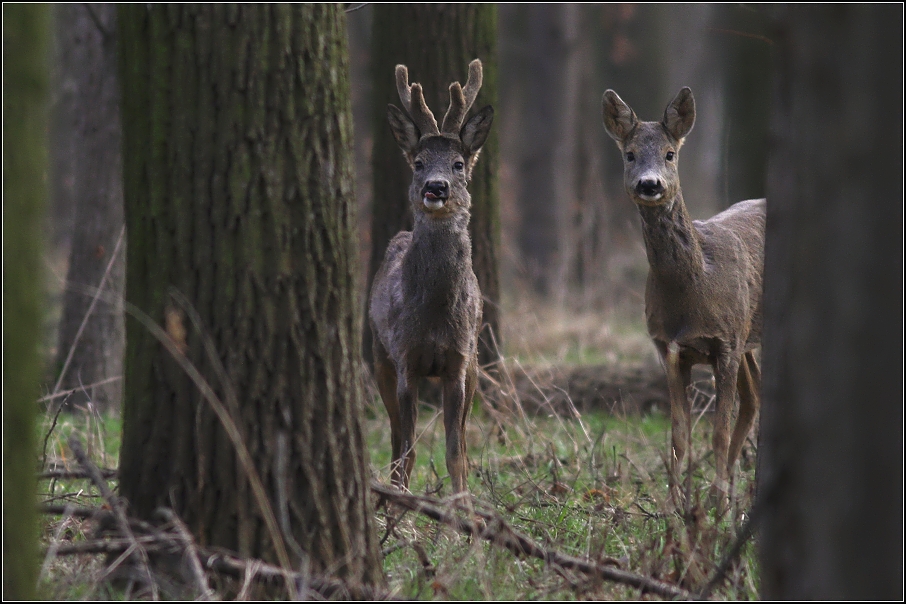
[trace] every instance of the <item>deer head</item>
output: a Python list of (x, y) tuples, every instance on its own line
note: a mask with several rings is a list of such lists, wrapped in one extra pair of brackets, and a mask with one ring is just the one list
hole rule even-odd
[(603, 118), (605, 130), (615, 140), (623, 155), (624, 169), (624, 184), (631, 199), (637, 204), (647, 206), (668, 206), (672, 204), (680, 188), (678, 169), (678, 152), (686, 136), (692, 129), (695, 118), (695, 105), (692, 93), (688, 87), (684, 87), (667, 107), (661, 122), (641, 122), (633, 110), (612, 90), (606, 90), (603, 99)]
[(479, 59), (470, 62), (468, 80), (464, 88), (456, 81), (449, 86), (450, 104), (440, 128), (425, 101), (422, 87), (419, 83), (408, 84), (408, 68), (404, 64), (396, 66), (396, 83), (403, 109), (388, 104), (388, 118), (394, 137), (414, 173), (409, 196), (414, 210), (440, 216), (470, 207), (470, 197), (466, 188), (479, 153), (488, 136), (493, 118), (493, 107), (486, 106), (463, 125), (463, 121), (476, 98), (482, 82), (482, 66)]

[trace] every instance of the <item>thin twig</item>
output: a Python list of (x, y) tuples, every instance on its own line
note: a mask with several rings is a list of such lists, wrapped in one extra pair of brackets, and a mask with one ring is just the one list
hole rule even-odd
[(124, 239), (125, 233), (125, 224), (122, 229), (113, 252), (103, 275), (100, 283), (94, 295), (91, 303), (76, 333), (56, 383), (51, 394), (56, 395), (59, 391), (61, 385), (74, 355), (78, 343), (90, 317), (98, 301), (102, 297), (103, 290)]
[(688, 591), (648, 577), (598, 564), (551, 550), (546, 550), (510, 527), (505, 520), (497, 515), (476, 510), (486, 520), (484, 529), (475, 522), (455, 515), (440, 507), (441, 503), (434, 499), (404, 493), (372, 481), (371, 489), (380, 496), (402, 507), (416, 511), (468, 535), (478, 537), (503, 547), (517, 555), (524, 555), (540, 559), (565, 569), (577, 570), (586, 574), (631, 586), (667, 598), (689, 599), (691, 595)]
[(344, 12), (348, 13), (356, 11), (361, 9), (370, 4), (371, 3), (361, 3), (357, 5), (346, 9), (345, 10)]
[[(224, 405), (215, 394), (212, 388), (194, 365), (189, 360), (174, 340), (146, 313), (128, 301), (122, 300), (124, 311), (140, 322), (154, 338), (162, 344), (194, 383), (217, 416), (234, 447), (241, 465), (246, 474), (252, 488), (252, 492), (261, 512), (266, 529), (273, 543), (279, 563), (289, 572), (293, 569), (278, 525), (262, 482), (254, 466), (251, 456), (238, 428)], [(107, 295), (98, 290), (95, 295), (121, 301), (121, 298), (112, 295)], [(89, 289), (73, 284), (66, 286), (84, 290)]]
[[(54, 470), (49, 470), (39, 474), (37, 479), (90, 479), (93, 477), (86, 471)], [(105, 468), (103, 469), (98, 469), (102, 478), (105, 480), (117, 479), (117, 470)]]
[(152, 597), (156, 602), (159, 598), (158, 590), (151, 573), (149, 560), (145, 549), (139, 545), (124, 513), (99, 470), (89, 459), (78, 438), (71, 436), (68, 443), (77, 460), (89, 475), (106, 501), (114, 515), (121, 533), (130, 540), (138, 555), (139, 562), (148, 582), (149, 587), (152, 591)]
[(47, 462), (47, 447), (49, 439), (55, 428), (59, 417), (65, 405), (65, 399), (63, 404), (59, 405), (54, 415), (51, 426), (46, 435), (45, 435), (42, 452), (42, 466), (45, 466)]
[(764, 511), (771, 503), (776, 495), (781, 480), (779, 476), (765, 486), (763, 491), (764, 495), (755, 502), (751, 509), (748, 519), (738, 532), (734, 542), (706, 585), (698, 595), (698, 599), (707, 599), (713, 591), (723, 580), (732, 563), (739, 557), (743, 547), (753, 535), (763, 515)]
[(67, 505), (64, 511), (62, 519), (44, 558), (37, 582), (38, 586), (47, 575), (51, 564), (56, 557), (62, 542), (61, 538), (64, 530), (69, 524), (72, 514), (73, 505)]
[(61, 391), (57, 393), (44, 396), (36, 400), (37, 403), (45, 402), (73, 394), (83, 389), (88, 389), (103, 385), (117, 381), (122, 380), (122, 376), (114, 376), (116, 377), (107, 378), (97, 382), (69, 390)]
[[(256, 559), (245, 559), (226, 551), (197, 547), (200, 565), (219, 573), (242, 580), (272, 581), (279, 580), (296, 585), (306, 584), (315, 592), (324, 597), (331, 598), (365, 600), (397, 600), (392, 593), (374, 586), (345, 582), (335, 578), (314, 576), (297, 572), (288, 572), (282, 568)], [(94, 539), (60, 546), (56, 555), (93, 554), (111, 554), (128, 551), (138, 543), (147, 551), (176, 554), (185, 548), (184, 541), (173, 534), (161, 531), (156, 531), (152, 534), (137, 536), (134, 541), (126, 538)]]
[(167, 508), (161, 508), (156, 512), (171, 523), (182, 541), (186, 551), (186, 555), (194, 578), (199, 591), (199, 599), (206, 601), (214, 599), (214, 595), (208, 584), (208, 580), (200, 563), (198, 552), (191, 535), (182, 520), (171, 510)]

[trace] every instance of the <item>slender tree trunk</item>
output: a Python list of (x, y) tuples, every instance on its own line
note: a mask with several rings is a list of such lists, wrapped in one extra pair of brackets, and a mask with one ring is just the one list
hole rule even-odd
[[(355, 296), (356, 258), (351, 115), (344, 16), (340, 5), (292, 5), (126, 5), (120, 11), (124, 92), (124, 168), (129, 243), (127, 300), (167, 329), (174, 345), (182, 350), (226, 405), (268, 498), (263, 506), (231, 440), (199, 389), (171, 355), (134, 318), (127, 321), (126, 399), (119, 483), (136, 516), (149, 519), (157, 505), (173, 506), (201, 542), (277, 562), (283, 541), (293, 565), (369, 584), (382, 581), (367, 481), (366, 449), (360, 424), (364, 393), (358, 353), (361, 345), (360, 310)], [(279, 526), (280, 539), (273, 538), (268, 508)]]
[[(60, 77), (71, 89), (57, 106), (56, 146), (60, 146), (54, 168), (66, 172), (67, 163), (61, 153), (70, 152), (74, 225), (59, 334), (54, 378), (60, 390), (79, 389), (67, 402), (69, 408), (81, 407), (90, 402), (101, 410), (119, 409), (123, 383), (118, 381), (98, 386), (90, 385), (121, 375), (125, 342), (125, 332), (121, 300), (125, 278), (125, 245), (120, 241), (123, 229), (120, 104), (116, 59), (116, 6), (111, 4), (73, 4), (57, 7), (56, 18), (65, 34), (62, 38)], [(105, 294), (94, 306), (91, 290), (102, 286)], [(67, 189), (59, 183), (54, 192), (65, 194)], [(62, 180), (55, 176), (53, 182)]]
[[(479, 57), (483, 64), (483, 84), (474, 105), (476, 109), (497, 103), (497, 52), (496, 47), (497, 7), (489, 4), (392, 4), (374, 6), (373, 65), (375, 107), (372, 164), (374, 182), (373, 193), (372, 253), (369, 274), (369, 286), (383, 258), (386, 247), (392, 237), (401, 230), (410, 230), (412, 226), (407, 193), (412, 174), (391, 135), (386, 116), (388, 103), (399, 105), (394, 76), (395, 65), (402, 63), (408, 65), (410, 81), (422, 83), (429, 108), (442, 116), (449, 104), (449, 84), (454, 81), (466, 82), (469, 61)], [(500, 325), (499, 244), (500, 237), (497, 180), (499, 149), (496, 125), (483, 148), (469, 187), (473, 203), (470, 230), (472, 237), (473, 265), (484, 299), (484, 324), (479, 347), (479, 362), (485, 364), (498, 360), (497, 346), (502, 346)], [(363, 351), (367, 359), (371, 359), (370, 332)]]
[(715, 18), (715, 25), (712, 29), (717, 48), (723, 60), (723, 78), (725, 83), (724, 158), (723, 209), (741, 200), (765, 197), (765, 177), (767, 169), (771, 70), (771, 54), (770, 25), (768, 11), (740, 4), (720, 4)]
[(773, 600), (894, 600), (903, 598), (903, 352), (901, 335), (903, 292), (903, 208), (900, 187), (903, 177), (903, 7), (898, 5), (838, 5), (793, 5), (780, 9), (773, 125), (774, 149), (769, 166), (765, 281), (764, 372), (758, 488), (763, 521), (759, 543), (762, 574), (762, 597)]
[(45, 5), (10, 4), (3, 7), (3, 352), (3, 600), (25, 600), (34, 598), (37, 575), (37, 527), (35, 509), (35, 403), (41, 371), (38, 350), (40, 326), (42, 215), (45, 201), (46, 135), (47, 51), (49, 12)]

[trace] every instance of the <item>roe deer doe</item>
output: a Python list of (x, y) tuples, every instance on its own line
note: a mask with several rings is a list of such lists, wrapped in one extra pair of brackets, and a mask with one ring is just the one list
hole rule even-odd
[[(646, 252), (650, 266), (645, 298), (647, 328), (666, 367), (672, 418), (671, 497), (678, 496), (678, 472), (691, 440), (691, 404), (686, 394), (693, 365), (707, 363), (713, 368), (716, 388), (716, 411), (713, 430), (713, 445), (716, 473), (709, 497), (722, 509), (729, 487), (728, 480), (759, 408), (760, 375), (752, 350), (760, 345), (762, 325), (762, 279), (766, 200), (745, 200), (705, 221), (691, 221), (683, 200), (677, 167), (679, 149), (694, 123), (695, 105), (690, 88), (683, 88), (668, 106), (661, 122), (642, 122), (614, 91), (608, 89), (603, 96), (603, 118), (605, 130), (616, 142), (623, 155), (625, 189), (641, 215)], [(730, 440), (729, 433), (736, 391), (741, 395), (738, 418)]]
[(408, 194), (414, 217), (414, 230), (400, 232), (390, 241), (383, 261), (375, 276), (368, 310), (373, 334), (374, 371), (379, 391), (390, 418), (393, 462), (392, 480), (395, 486), (407, 489), (415, 457), (414, 445), (419, 377), (440, 377), (442, 384), (447, 466), (455, 493), (466, 491), (467, 462), (464, 435), (465, 425), (477, 382), (477, 340), (482, 318), (482, 297), (472, 266), (469, 227), (471, 199), (466, 187), (473, 168), (491, 127), (494, 108), (487, 106), (462, 125), (482, 83), (482, 63), (476, 59), (470, 64), (467, 84), (463, 89), (457, 81), (449, 86), (450, 104), (440, 128), (426, 104), (420, 83), (408, 84), (408, 70), (403, 64), (396, 67), (396, 86), (405, 111), (389, 104), (388, 117), (393, 134), (414, 174)]

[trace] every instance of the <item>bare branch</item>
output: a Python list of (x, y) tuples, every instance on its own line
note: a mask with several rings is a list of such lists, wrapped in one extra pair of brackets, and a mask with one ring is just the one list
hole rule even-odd
[(645, 592), (651, 593), (667, 598), (691, 599), (691, 595), (688, 591), (652, 578), (615, 568), (594, 563), (586, 560), (543, 548), (509, 526), (504, 519), (495, 514), (476, 511), (485, 521), (484, 527), (473, 521), (460, 517), (441, 507), (442, 503), (435, 499), (408, 494), (372, 481), (371, 489), (381, 497), (404, 508), (418, 512), (468, 535), (478, 537), (507, 549), (515, 554), (537, 558), (565, 569), (577, 570), (589, 575), (635, 587)]

